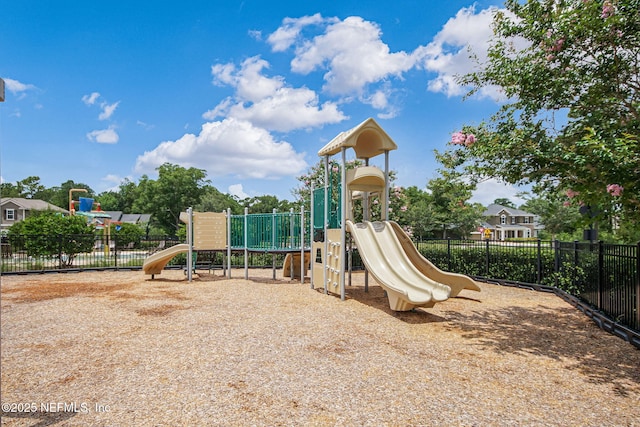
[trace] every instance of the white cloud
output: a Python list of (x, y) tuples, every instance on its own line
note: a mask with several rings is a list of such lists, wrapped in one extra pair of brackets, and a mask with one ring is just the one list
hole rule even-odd
[(13, 79), (7, 78), (3, 78), (5, 85), (6, 89), (11, 92), (15, 95), (31, 90), (35, 90), (37, 87), (31, 84), (26, 84)]
[(150, 130), (154, 128), (155, 126), (156, 125), (149, 124), (140, 120), (138, 120), (137, 119), (136, 124), (146, 130)]
[(112, 104), (102, 103), (101, 106), (102, 112), (99, 114), (98, 119), (101, 120), (106, 120), (110, 118), (118, 106), (120, 102), (121, 101), (119, 101)]
[[(272, 47), (273, 52), (279, 52), (284, 51), (294, 44), (300, 33), (305, 26), (321, 24), (325, 21), (318, 12), (317, 14), (310, 16), (306, 16), (299, 18), (285, 18), (281, 27), (280, 27), (273, 33), (269, 35), (267, 40)], [(330, 21), (335, 21), (335, 19), (331, 19)]]
[(244, 192), (242, 184), (233, 184), (228, 187), (228, 193), (236, 197), (240, 200), (250, 197), (247, 193)]
[(95, 104), (100, 95), (100, 93), (96, 92), (94, 92), (89, 95), (85, 95), (82, 97), (82, 101), (87, 105), (91, 105)]
[(527, 201), (517, 196), (517, 194), (524, 190), (511, 185), (503, 183), (493, 178), (492, 178), (478, 184), (474, 193), (470, 200), (471, 202), (480, 203), (484, 206), (488, 206), (489, 204), (493, 203), (495, 199), (502, 198), (506, 198), (512, 201), (518, 207)]
[[(437, 73), (436, 77), (428, 82), (428, 90), (443, 93), (450, 97), (464, 95), (469, 90), (458, 83), (455, 78), (476, 71), (487, 59), (487, 55), (493, 33), (491, 26), (494, 15), (499, 9), (495, 8), (488, 8), (476, 13), (475, 8), (471, 7), (459, 10), (455, 17), (451, 18), (429, 44), (418, 49), (416, 55), (422, 57), (422, 68)], [(485, 87), (479, 92), (478, 97), (486, 97), (499, 101), (504, 100), (504, 94), (496, 87)], [(514, 40), (516, 47), (523, 47), (525, 42), (521, 40)], [(508, 13), (505, 9), (500, 11)]]
[(308, 166), (304, 159), (304, 153), (297, 153), (289, 143), (276, 141), (266, 130), (255, 126), (246, 121), (228, 118), (222, 121), (204, 123), (199, 135), (186, 134), (176, 141), (165, 141), (154, 149), (138, 157), (135, 168), (139, 173), (149, 173), (159, 166), (166, 162), (204, 169), (211, 176), (233, 175), (243, 178), (273, 179), (285, 176), (296, 176)]
[(319, 68), (324, 68), (328, 70), (324, 75), (325, 84), (324, 89), (333, 94), (340, 94), (361, 93), (366, 85), (383, 80), (391, 76), (401, 77), (402, 73), (414, 67), (418, 58), (403, 51), (390, 53), (389, 47), (381, 40), (381, 31), (377, 24), (365, 20), (360, 17), (349, 17), (344, 20), (335, 22), (329, 25), (323, 34), (302, 42), (296, 47), (296, 56), (291, 63), (292, 71), (303, 74), (307, 74)]
[(341, 20), (337, 18), (323, 18), (318, 14), (297, 19), (286, 18), (278, 29), (267, 38), (274, 51), (283, 51), (293, 46), (295, 56), (291, 62), (291, 71), (305, 75), (318, 71), (323, 72), (324, 93), (342, 98), (337, 102), (352, 102), (355, 98), (381, 112), (377, 116), (381, 118), (392, 118), (398, 114), (399, 108), (389, 97), (394, 91), (391, 82), (395, 79), (402, 79), (405, 72), (414, 68), (421, 62), (422, 49), (409, 53), (403, 51), (391, 52), (389, 47), (381, 40), (382, 32), (377, 24), (356, 16)]
[(113, 144), (118, 143), (119, 137), (113, 126), (111, 126), (107, 129), (99, 130), (95, 130), (91, 132), (87, 133), (87, 137), (90, 141), (100, 143), (109, 144)]
[(214, 83), (232, 85), (236, 90), (235, 98), (227, 98), (212, 109), (202, 115), (206, 120), (214, 120), (220, 117), (227, 117), (250, 122), (255, 126), (270, 130), (285, 132), (297, 129), (316, 127), (331, 123), (337, 123), (347, 118), (338, 108), (337, 104), (330, 102), (320, 103), (318, 95), (312, 90), (304, 87), (296, 88), (286, 86), (283, 78), (279, 76), (273, 77), (268, 77), (262, 74), (263, 69), (268, 68), (268, 62), (258, 57), (253, 57), (244, 61), (239, 70), (229, 64), (213, 66)]

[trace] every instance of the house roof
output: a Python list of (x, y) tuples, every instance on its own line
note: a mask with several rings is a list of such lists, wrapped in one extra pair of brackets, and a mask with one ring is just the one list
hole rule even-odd
[(111, 219), (116, 222), (119, 221), (122, 215), (122, 211), (103, 211), (110, 215)]
[(140, 214), (122, 214), (121, 219), (120, 217), (120, 222), (135, 224), (139, 222)]
[(9, 203), (12, 203), (16, 205), (20, 208), (26, 210), (52, 210), (69, 214), (69, 211), (42, 200), (37, 199), (15, 198), (0, 198), (0, 205), (3, 206)]
[(495, 216), (499, 215), (503, 211), (507, 213), (511, 216), (535, 216), (534, 214), (521, 210), (496, 204), (490, 204), (482, 215), (487, 216)]
[(148, 223), (150, 220), (152, 214), (125, 214), (121, 211), (105, 211), (111, 215), (112, 221), (117, 222), (131, 223), (133, 224)]

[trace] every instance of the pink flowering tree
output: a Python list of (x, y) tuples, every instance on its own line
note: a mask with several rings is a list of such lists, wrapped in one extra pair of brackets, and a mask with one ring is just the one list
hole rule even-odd
[(538, 194), (572, 192), (564, 201), (577, 208), (582, 205), (598, 207), (600, 225), (616, 222), (623, 227), (640, 229), (640, 36), (640, 3), (636, 0), (599, 0), (527, 1), (507, 0), (503, 10), (496, 12), (494, 19), (494, 38), (488, 51), (488, 59), (477, 72), (461, 77), (458, 82), (470, 86), (470, 97), (487, 88), (499, 88), (506, 99), (496, 114), (476, 126), (466, 126), (452, 134), (447, 151), (436, 154), (445, 167), (456, 168), (476, 182), (491, 176), (513, 184), (531, 184)]

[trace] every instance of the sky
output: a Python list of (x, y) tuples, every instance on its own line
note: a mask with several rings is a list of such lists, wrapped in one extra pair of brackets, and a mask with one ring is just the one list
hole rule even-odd
[[(477, 66), (469, 57), (470, 50), (480, 59), (486, 56), (492, 12), (503, 4), (498, 1), (458, 1), (434, 2), (422, 0), (370, 1), (290, 1), (226, 0), (151, 1), (9, 0), (3, 3), (0, 31), (0, 76), (5, 82), (5, 102), (0, 103), (0, 178), (11, 184), (34, 175), (48, 188), (70, 180), (88, 185), (97, 193), (114, 189), (125, 179), (137, 182), (142, 175), (157, 179), (157, 167), (166, 162), (205, 170), (212, 186), (241, 198), (268, 195), (293, 201), (291, 190), (299, 185), (298, 178), (321, 159), (316, 153), (335, 136), (372, 116), (399, 147), (390, 154), (390, 168), (397, 172), (396, 185), (424, 188), (429, 179), (438, 177), (434, 150), (444, 150), (453, 133), (466, 124), (479, 124), (499, 108), (499, 93), (489, 88), (473, 98), (465, 98), (468, 89), (457, 84), (455, 77), (472, 71)], [(479, 186), (472, 200), (487, 205), (500, 196), (520, 204), (515, 189), (490, 180)], [(383, 166), (382, 159), (372, 159), (372, 164)]]

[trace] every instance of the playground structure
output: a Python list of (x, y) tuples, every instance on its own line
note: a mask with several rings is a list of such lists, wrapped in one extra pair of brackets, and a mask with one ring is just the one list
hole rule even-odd
[[(389, 153), (397, 148), (396, 144), (374, 119), (369, 118), (353, 128), (338, 135), (317, 153), (324, 158), (325, 173), (324, 188), (312, 191), (313, 232), (311, 281), (313, 287), (345, 297), (345, 285), (346, 269), (351, 267), (346, 261), (348, 232), (352, 238), (365, 265), (365, 291), (368, 286), (368, 273), (372, 275), (388, 295), (390, 308), (395, 311), (406, 311), (418, 307), (431, 307), (436, 303), (457, 295), (463, 289), (481, 291), (477, 284), (467, 276), (443, 272), (421, 256), (404, 231), (396, 224), (388, 220), (389, 192)], [(329, 158), (337, 154), (341, 154), (340, 181), (337, 191), (332, 188), (333, 181), (330, 177)], [(349, 148), (354, 150), (356, 158), (364, 161), (364, 166), (347, 170), (346, 152)], [(381, 205), (381, 219), (371, 222), (371, 203), (377, 197)], [(384, 153), (384, 171), (369, 164), (371, 159)], [(362, 222), (355, 222), (355, 200), (360, 200), (362, 204)]]
[[(243, 251), (245, 255), (245, 279), (248, 279), (248, 252), (272, 253), (274, 257), (274, 280), (276, 253), (286, 254), (284, 265), (284, 277), (300, 278), (302, 284), (309, 267), (311, 288), (338, 295), (344, 300), (346, 272), (351, 270), (351, 251), (347, 252), (348, 244), (354, 243), (365, 266), (365, 291), (368, 291), (368, 274), (372, 275), (388, 296), (390, 308), (395, 311), (406, 311), (418, 307), (432, 307), (436, 303), (457, 295), (464, 289), (480, 291), (480, 287), (468, 276), (441, 271), (420, 254), (409, 237), (397, 223), (388, 220), (389, 192), (389, 153), (398, 146), (373, 119), (369, 118), (353, 128), (338, 135), (317, 153), (324, 158), (324, 187), (311, 190), (310, 225), (305, 229), (306, 213), (303, 208), (297, 213), (249, 214), (246, 208), (244, 215), (231, 215), (230, 209), (223, 213), (194, 213), (190, 208), (179, 217), (187, 226), (187, 243), (165, 249), (148, 257), (143, 266), (144, 273), (152, 275), (159, 274), (169, 261), (179, 253), (187, 253), (187, 271), (189, 282), (192, 278), (194, 251), (202, 250), (226, 252), (228, 277), (231, 277), (230, 259), (232, 251)], [(356, 158), (365, 162), (363, 166), (347, 169), (346, 152), (350, 148), (354, 150)], [(369, 164), (371, 159), (384, 153), (384, 170)], [(380, 218), (372, 222), (372, 205), (375, 200), (381, 205)], [(329, 168), (330, 158), (341, 153), (341, 166)], [(362, 217), (359, 221), (355, 218), (356, 202), (362, 205)]]
[[(221, 213), (205, 212), (193, 212), (191, 208), (180, 214), (180, 220), (187, 224), (187, 243), (175, 245), (150, 255), (143, 263), (143, 271), (154, 278), (155, 274), (160, 274), (167, 264), (176, 256), (183, 253), (187, 254), (187, 275), (190, 282), (194, 268), (194, 254), (199, 251), (221, 252), (226, 260), (222, 266), (231, 279), (231, 253), (244, 252), (245, 279), (248, 279), (248, 256), (250, 252), (261, 253), (270, 253), (274, 258), (273, 278), (275, 279), (275, 258), (277, 254), (285, 254), (283, 277), (300, 278), (303, 283), (308, 268), (310, 243), (308, 233), (305, 234), (305, 213), (304, 209), (297, 213), (292, 211), (283, 213), (274, 212), (270, 214), (248, 214), (248, 208), (243, 215), (231, 215), (230, 209)], [(300, 263), (300, 259), (306, 259), (306, 263)]]

